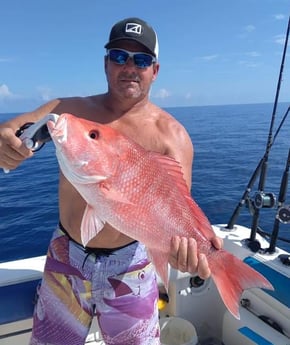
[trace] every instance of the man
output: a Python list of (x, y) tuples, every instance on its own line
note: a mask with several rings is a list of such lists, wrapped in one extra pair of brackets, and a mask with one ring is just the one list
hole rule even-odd
[[(158, 312), (157, 307), (158, 292), (154, 270), (147, 258), (144, 246), (118, 231), (107, 223), (104, 228), (85, 248), (81, 245), (80, 226), (86, 203), (60, 172), (59, 189), (59, 207), (60, 223), (53, 235), (48, 251), (44, 275), (35, 312), (31, 344), (78, 345), (84, 344), (93, 316), (96, 315), (106, 344), (159, 344)], [(169, 114), (149, 101), (149, 93), (151, 85), (157, 77), (159, 71), (158, 54), (158, 40), (155, 31), (143, 20), (136, 18), (127, 18), (115, 24), (111, 31), (104, 60), (105, 71), (108, 83), (108, 91), (103, 94), (86, 97), (61, 98), (50, 101), (34, 111), (22, 115), (0, 126), (0, 167), (13, 170), (24, 160), (34, 155), (15, 135), (16, 130), (28, 122), (36, 122), (47, 114), (68, 112), (78, 116), (109, 125), (130, 137), (148, 150), (156, 151), (174, 158), (180, 162), (187, 185), (190, 190), (193, 156), (193, 147), (189, 136), (184, 127)], [(203, 278), (207, 278), (211, 275), (206, 259), (203, 255), (197, 256), (196, 243), (193, 239), (174, 237), (172, 241), (170, 265), (184, 272), (197, 273)], [(213, 243), (217, 248), (221, 247), (220, 239), (214, 238)]]

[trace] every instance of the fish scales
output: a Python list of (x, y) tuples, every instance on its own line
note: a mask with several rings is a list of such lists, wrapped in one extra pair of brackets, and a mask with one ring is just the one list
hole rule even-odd
[(173, 159), (157, 153), (146, 150), (129, 138), (109, 126), (82, 119), (70, 114), (62, 114), (56, 123), (48, 121), (48, 128), (56, 149), (56, 153), (60, 167), (64, 175), (77, 190), (87, 203), (80, 229), (84, 246), (102, 230), (106, 222), (124, 234), (145, 244), (150, 258), (165, 286), (168, 287), (168, 264), (171, 240), (174, 235), (195, 238), (199, 252), (206, 255), (213, 278), (221, 297), (229, 311), (239, 319), (239, 303), (242, 293), (246, 289), (256, 287), (273, 289), (272, 284), (263, 276), (230, 253), (223, 249), (218, 250), (212, 246), (211, 241), (215, 234), (206, 216), (191, 196), (183, 177), (180, 165)]

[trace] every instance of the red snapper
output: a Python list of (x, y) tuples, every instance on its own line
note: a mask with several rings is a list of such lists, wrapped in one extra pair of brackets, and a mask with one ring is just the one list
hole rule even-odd
[(168, 287), (168, 264), (171, 240), (174, 235), (195, 238), (199, 252), (206, 255), (213, 278), (222, 299), (229, 310), (235, 317), (239, 319), (239, 302), (242, 292), (246, 289), (256, 287), (274, 289), (266, 278), (230, 253), (223, 249), (217, 250), (211, 243), (214, 233), (209, 221), (203, 212), (192, 198), (183, 177), (179, 163), (173, 159), (158, 153), (147, 151), (129, 138), (108, 126), (93, 122), (67, 114), (62, 114), (56, 123), (48, 122), (49, 131), (55, 145), (58, 161), (63, 174), (78, 191), (87, 203), (81, 226), (82, 241), (84, 246), (101, 231), (106, 222), (128, 236), (137, 240), (146, 245), (148, 254), (165, 286)]

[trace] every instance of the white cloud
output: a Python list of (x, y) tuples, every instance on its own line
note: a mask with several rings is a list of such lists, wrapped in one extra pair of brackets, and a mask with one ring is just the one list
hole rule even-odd
[(260, 55), (261, 54), (255, 51), (251, 51), (253, 52), (247, 52), (246, 55), (252, 57), (259, 57)]
[(1, 57), (0, 58), (0, 63), (7, 62), (11, 61), (12, 60), (7, 58)]
[(254, 25), (248, 25), (241, 28), (241, 33), (239, 34), (238, 35), (239, 38), (243, 39), (247, 38), (249, 34), (250, 34), (257, 29), (256, 28)]
[(7, 85), (3, 83), (4, 84), (0, 84), (0, 113), (9, 112), (21, 112), (30, 111), (30, 110), (40, 106), (43, 102), (47, 102), (50, 98), (51, 91), (47, 88), (38, 88), (38, 94), (31, 95), (17, 94), (12, 92)]
[(276, 18), (274, 19), (279, 20), (284, 20), (282, 19), (286, 18), (286, 16), (282, 14), (277, 14), (273, 16)]
[(13, 96), (8, 87), (6, 84), (1, 84), (0, 87), (0, 99), (4, 99), (9, 98)]
[(170, 96), (170, 92), (167, 90), (163, 88), (161, 89), (160, 89), (155, 93), (154, 97), (157, 98), (164, 99), (169, 97)]
[(187, 92), (185, 95), (185, 99), (187, 100), (191, 100), (193, 97), (191, 92)]
[(285, 35), (283, 34), (279, 35), (277, 35), (274, 39), (275, 43), (279, 44), (284, 45), (285, 41)]
[(251, 62), (251, 61), (244, 60), (240, 60), (239, 62), (238, 60), (238, 64), (244, 66), (248, 68), (257, 68), (255, 67), (259, 66), (259, 64)]
[(48, 101), (52, 98), (51, 93), (51, 89), (47, 87), (38, 87), (37, 90), (40, 95), (40, 97), (43, 101), (47, 102)]
[(253, 25), (248, 25), (244, 27), (244, 31), (249, 32), (247, 33), (252, 32), (257, 28)]
[(219, 57), (218, 56), (217, 54), (212, 54), (214, 55), (210, 55), (202, 57), (203, 60), (210, 61), (215, 59)]

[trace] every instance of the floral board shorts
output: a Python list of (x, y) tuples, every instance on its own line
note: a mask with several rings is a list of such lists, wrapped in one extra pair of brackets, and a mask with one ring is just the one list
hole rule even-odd
[(158, 291), (156, 275), (152, 264), (148, 261), (145, 247), (137, 242), (115, 249), (86, 249), (69, 238), (67, 234), (61, 228), (57, 228), (49, 245), (43, 278), (38, 294), (38, 298), (34, 313), (32, 337), (29, 345), (83, 345), (89, 332), (93, 317), (97, 317), (104, 344), (133, 345), (155, 345), (160, 344), (159, 338), (160, 334), (157, 303), (158, 299)]

